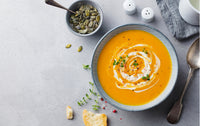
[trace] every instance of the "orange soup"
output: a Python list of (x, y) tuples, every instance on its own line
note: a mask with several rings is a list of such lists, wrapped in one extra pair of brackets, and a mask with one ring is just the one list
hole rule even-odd
[(161, 41), (153, 35), (144, 31), (138, 30), (130, 30), (120, 33), (115, 36), (106, 44), (101, 53), (99, 57), (97, 66), (98, 76), (100, 82), (102, 87), (109, 96), (116, 101), (122, 104), (129, 105), (142, 105), (147, 103), (153, 100), (161, 94), (164, 90), (168, 83), (171, 76), (172, 68), (172, 64), (171, 59), (169, 53), (167, 49)]

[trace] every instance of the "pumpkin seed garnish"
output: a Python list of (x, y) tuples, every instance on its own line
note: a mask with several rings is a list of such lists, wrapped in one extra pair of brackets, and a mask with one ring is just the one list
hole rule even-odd
[(98, 10), (91, 5), (81, 5), (79, 9), (76, 12), (76, 14), (72, 14), (69, 21), (72, 26), (72, 29), (77, 32), (81, 34), (87, 34), (93, 32), (99, 25), (100, 20), (100, 16)]
[(81, 46), (80, 45), (77, 51), (80, 52), (82, 51), (83, 47)]
[(67, 44), (66, 47), (66, 48), (70, 48), (71, 46), (71, 44)]

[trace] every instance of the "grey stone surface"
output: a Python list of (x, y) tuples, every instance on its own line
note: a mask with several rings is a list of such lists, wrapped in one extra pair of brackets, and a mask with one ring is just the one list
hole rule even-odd
[[(0, 0), (0, 88), (0, 126), (83, 126), (82, 116), (82, 111), (84, 108), (91, 110), (91, 103), (81, 107), (77, 105), (76, 101), (82, 97), (88, 89), (88, 81), (92, 80), (90, 72), (82, 69), (82, 64), (90, 64), (94, 47), (99, 39), (104, 34), (110, 29), (116, 26), (129, 23), (143, 23), (140, 16), (141, 9), (148, 6), (153, 8), (155, 12), (155, 20), (148, 24), (158, 29), (166, 35), (171, 41), (177, 52), (180, 67), (178, 79), (175, 87), (171, 95), (163, 102), (159, 105), (149, 110), (138, 112), (128, 112), (120, 110), (116, 114), (112, 113), (113, 106), (108, 105), (108, 109), (99, 111), (106, 113), (109, 119), (109, 126), (171, 126), (166, 120), (167, 113), (180, 94), (185, 83), (188, 70), (188, 67), (185, 59), (188, 49), (192, 42), (197, 36), (186, 40), (180, 41), (176, 40), (168, 30), (160, 14), (160, 12), (154, 0), (135, 0), (138, 9), (137, 14), (130, 16), (126, 15), (122, 7), (123, 0), (107, 0), (109, 1), (96, 0), (100, 5), (104, 12), (104, 19), (102, 29), (96, 34), (89, 37), (80, 37), (76, 36), (69, 31), (66, 24), (65, 19), (66, 12), (62, 10), (44, 4), (44, 0)], [(191, 81), (183, 102), (184, 107), (180, 122), (174, 126), (199, 126), (199, 71), (197, 71)], [(66, 105), (72, 106), (75, 112), (75, 116), (74, 120), (66, 120), (65, 109)], [(68, 7), (73, 0), (57, 0)], [(79, 45), (83, 45), (83, 51), (78, 54), (77, 49)], [(73, 46), (69, 49), (65, 49), (65, 45), (70, 42)]]

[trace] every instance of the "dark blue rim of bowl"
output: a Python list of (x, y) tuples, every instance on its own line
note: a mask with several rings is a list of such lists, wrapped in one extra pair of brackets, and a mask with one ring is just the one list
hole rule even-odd
[[(177, 81), (178, 73), (179, 65), (176, 51), (170, 40), (161, 32), (158, 29), (154, 28), (151, 26), (144, 24), (123, 24), (125, 25), (120, 25), (113, 28), (103, 35), (96, 45), (94, 50), (93, 53), (91, 65), (91, 70), (92, 78), (96, 87), (96, 88), (100, 94), (102, 98), (103, 98), (110, 104), (114, 106), (119, 109), (127, 111), (141, 111), (149, 109), (154, 107), (158, 105), (164, 101), (171, 93), (172, 92)], [(151, 29), (157, 32), (163, 36), (168, 42), (172, 48), (174, 52), (176, 59), (176, 61), (173, 61), (176, 63), (177, 69), (175, 75), (176, 75), (174, 84), (170, 91), (168, 93), (163, 99), (162, 97), (162, 100), (156, 104), (152, 105), (149, 107), (144, 109), (138, 110), (128, 109), (121, 107), (118, 106), (114, 104), (109, 100), (106, 99), (106, 98), (100, 90), (99, 92), (98, 85), (97, 87), (96, 82), (94, 78), (94, 70), (93, 72), (94, 59), (95, 53), (100, 44), (103, 39), (113, 31), (116, 29), (121, 28), (119, 27), (130, 26), (132, 25), (143, 26)], [(108, 97), (116, 102), (121, 105), (123, 105), (125, 104), (122, 104), (118, 102), (113, 99), (105, 92), (105, 93)], [(124, 105), (126, 106), (130, 106), (132, 105)]]

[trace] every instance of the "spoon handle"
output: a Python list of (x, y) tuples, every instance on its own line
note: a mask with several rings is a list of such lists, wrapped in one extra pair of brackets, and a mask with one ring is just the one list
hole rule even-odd
[(183, 107), (181, 102), (180, 101), (179, 99), (178, 102), (177, 100), (171, 109), (167, 116), (167, 119), (169, 123), (173, 124), (177, 123), (179, 119), (181, 114), (182, 108)]
[(50, 5), (64, 9), (70, 12), (75, 14), (75, 12), (64, 7), (58, 3), (53, 0), (45, 0), (45, 3)]
[(195, 69), (190, 67), (187, 79), (185, 86), (183, 90), (180, 98), (180, 102), (182, 102), (183, 98), (184, 95), (189, 84), (191, 78)]
[(175, 102), (175, 103), (168, 114), (167, 117), (168, 122), (174, 124), (178, 122), (180, 117), (183, 105), (182, 104), (183, 97), (185, 93), (188, 86), (190, 80), (193, 74), (194, 70), (194, 68), (190, 68), (186, 83), (181, 95), (181, 96), (178, 101)]

